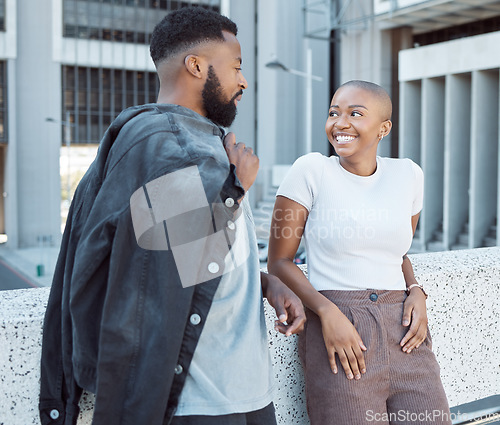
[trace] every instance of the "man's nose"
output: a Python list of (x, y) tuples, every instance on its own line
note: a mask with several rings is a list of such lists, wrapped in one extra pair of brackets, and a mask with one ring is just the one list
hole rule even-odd
[(241, 72), (241, 79), (239, 84), (242, 89), (246, 89), (248, 86), (247, 80), (245, 78)]

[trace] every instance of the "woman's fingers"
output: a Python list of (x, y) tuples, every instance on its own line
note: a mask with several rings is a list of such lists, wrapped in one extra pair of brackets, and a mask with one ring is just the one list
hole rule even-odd
[(332, 349), (327, 349), (329, 360), (330, 366), (333, 373), (336, 374), (338, 373), (338, 370), (336, 362), (335, 355), (336, 353), (334, 348), (330, 348)]
[(425, 340), (427, 336), (427, 326), (423, 324), (421, 324), (414, 334), (405, 344), (402, 349), (403, 351), (407, 353), (411, 353), (412, 350), (415, 349), (419, 348), (420, 346)]
[(337, 350), (332, 347), (328, 352), (329, 361), (332, 372), (336, 374), (338, 373), (338, 369), (336, 361), (336, 354), (348, 379), (360, 379), (362, 374), (366, 373), (366, 366), (363, 352), (359, 346), (353, 345), (353, 346)]

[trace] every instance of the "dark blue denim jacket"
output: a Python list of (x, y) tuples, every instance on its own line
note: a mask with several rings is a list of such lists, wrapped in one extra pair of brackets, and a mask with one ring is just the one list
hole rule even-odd
[[(233, 218), (238, 212), (238, 202), (231, 202), (241, 197), (244, 191), (229, 162), (222, 143), (223, 132), (209, 120), (188, 109), (175, 105), (151, 104), (127, 109), (113, 122), (101, 142), (97, 156), (77, 188), (70, 210), (57, 263), (44, 323), (41, 368), (40, 417), (43, 425), (75, 425), (79, 411), (78, 404), (83, 388), (96, 394), (93, 425), (164, 425), (170, 423), (198, 340), (220, 279), (220, 274), (204, 283), (183, 287), (172, 249), (150, 249), (140, 246), (132, 215), (131, 196), (152, 181), (173, 172), (196, 166), (213, 216), (213, 232)], [(205, 260), (194, 257), (189, 260), (195, 268)], [(193, 313), (201, 317), (201, 321), (189, 320)], [(162, 199), (175, 204), (177, 199)], [(223, 256), (224, 252), (213, 254)]]

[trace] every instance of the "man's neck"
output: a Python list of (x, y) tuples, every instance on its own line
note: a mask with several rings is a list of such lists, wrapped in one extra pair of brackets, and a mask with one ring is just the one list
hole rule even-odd
[(166, 104), (173, 104), (185, 107), (192, 110), (197, 113), (203, 116), (206, 116), (205, 109), (201, 106), (200, 95), (196, 95), (187, 93), (181, 88), (173, 88), (175, 89), (166, 90), (164, 91), (160, 90), (157, 101), (157, 103)]

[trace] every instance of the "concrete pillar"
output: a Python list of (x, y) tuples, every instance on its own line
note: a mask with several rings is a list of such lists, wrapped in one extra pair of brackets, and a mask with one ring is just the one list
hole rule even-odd
[(444, 176), (444, 204), (443, 237), (444, 248), (449, 249), (455, 244), (469, 217), (469, 192), (470, 170), (471, 98), (471, 73), (451, 75), (446, 76), (445, 99), (445, 153)]
[[(421, 81), (405, 81), (400, 83), (399, 98), (399, 158), (409, 158), (421, 166), (421, 136), (422, 132), (421, 119), (422, 112), (421, 97), (422, 86)], [(425, 249), (425, 241), (423, 237), (423, 232), (420, 232), (421, 222), (420, 220), (413, 241), (412, 248), (417, 251), (421, 251)]]
[(271, 182), (272, 166), (278, 162), (276, 151), (276, 141), (278, 137), (278, 115), (287, 109), (286, 105), (279, 111), (278, 104), (283, 104), (283, 98), (279, 96), (279, 83), (285, 77), (280, 72), (265, 67), (266, 63), (270, 62), (274, 56), (278, 56), (281, 61), (286, 60), (280, 56), (281, 50), (278, 46), (279, 33), (276, 18), (279, 14), (279, 1), (271, 1), (257, 0), (256, 25), (255, 75), (256, 95), (255, 103), (257, 121), (256, 126), (256, 148), (260, 161), (260, 170), (253, 190), (256, 194), (256, 198), (261, 199), (266, 195)]
[[(500, 247), (500, 230), (499, 232), (500, 226), (500, 194), (498, 194), (498, 190), (500, 190), (500, 125), (498, 129), (497, 140), (498, 145), (497, 148), (498, 152), (497, 171), (497, 202), (496, 225), (496, 245)], [(500, 122), (500, 89), (499, 91), (499, 114), (496, 122)]]
[(470, 183), (471, 193), (470, 200), (469, 247), (481, 247), (490, 227), (493, 223), (497, 213), (498, 151), (498, 142), (497, 138), (499, 129), (498, 123), (499, 111), (499, 70), (489, 71), (473, 71), (472, 76), (472, 93), (471, 112), (472, 116), (471, 131), (471, 175)]
[(399, 156), (402, 158), (409, 158), (420, 165), (421, 162), (421, 116), (422, 112), (421, 101), (421, 81), (410, 81), (400, 83), (400, 111), (399, 144)]
[(432, 240), (433, 233), (440, 227), (443, 220), (443, 198), (444, 176), (444, 107), (444, 96), (445, 82), (444, 78), (429, 78), (422, 81), (422, 145), (421, 150), (422, 160), (421, 165), (423, 169), (425, 177), (424, 184), (424, 203), (425, 207), (422, 212), (421, 219), (421, 230), (423, 239), (426, 244)]
[(18, 213), (18, 198), (17, 165), (17, 145), (16, 108), (16, 59), (8, 59), (7, 64), (8, 91), (7, 95), (9, 111), (8, 116), (8, 144), (6, 148), (5, 165), (4, 176), (5, 180), (4, 191), (5, 225), (5, 229), (8, 239), (7, 246), (15, 248), (18, 246), (19, 236)]
[[(60, 65), (52, 61), (52, 27), (62, 23), (52, 21), (51, 1), (47, 0), (34, 2), (29, 0), (17, 0), (17, 58), (15, 66), (16, 80), (16, 138), (15, 142), (16, 158), (18, 247), (36, 246), (38, 237), (49, 236), (55, 241), (60, 240), (60, 182), (59, 159), (61, 132), (60, 127), (45, 121), (45, 115), (58, 119), (60, 115), (61, 93)], [(26, 117), (33, 118), (26, 121)]]
[(382, 31), (383, 50), (382, 51), (382, 62), (384, 67), (382, 70), (387, 79), (383, 81), (384, 87), (387, 87), (391, 97), (393, 105), (393, 109), (392, 118), (393, 126), (388, 143), (384, 143), (380, 148), (380, 154), (386, 156), (395, 157), (399, 157), (399, 125), (400, 119), (399, 115), (400, 95), (399, 88), (400, 88), (398, 75), (399, 73), (399, 52), (404, 49), (411, 47), (413, 36), (411, 27), (401, 27), (386, 31)]
[(229, 12), (228, 17), (238, 24), (238, 39), (240, 43), (242, 52), (242, 71), (248, 83), (248, 87), (245, 91), (241, 101), (238, 106), (238, 114), (234, 123), (231, 127), (231, 131), (235, 133), (238, 140), (253, 148), (259, 156), (259, 147), (256, 148), (256, 107), (255, 107), (257, 88), (256, 81), (256, 60), (255, 55), (256, 47), (255, 42), (256, 32), (255, 17), (256, 11), (254, 2), (240, 2), (233, 0), (223, 2), (223, 4), (229, 3)]

